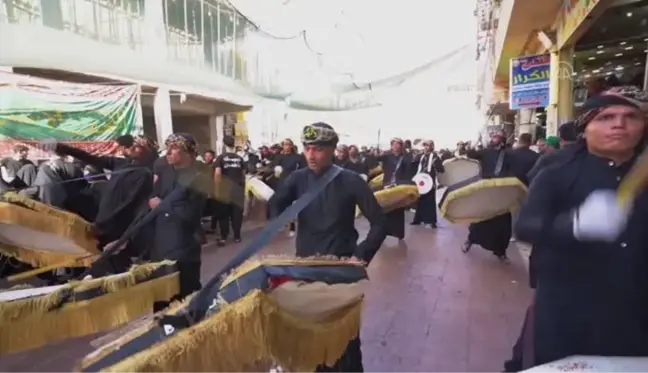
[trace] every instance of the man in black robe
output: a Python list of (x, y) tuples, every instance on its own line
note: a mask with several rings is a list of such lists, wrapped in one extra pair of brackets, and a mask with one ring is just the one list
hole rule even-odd
[(513, 169), (512, 171), (515, 176), (526, 185), (529, 186), (529, 181), (527, 176), (530, 171), (535, 165), (540, 157), (540, 154), (534, 151), (530, 148), (532, 144), (532, 138), (531, 134), (525, 133), (520, 135), (515, 149), (511, 150), (509, 154), (513, 157), (512, 164)]
[(37, 169), (33, 162), (28, 159), (29, 152), (29, 148), (21, 144), (13, 146), (13, 153), (12, 157), (8, 157), (0, 160), (0, 166), (2, 169), (2, 177), (12, 188), (23, 188), (31, 186), (34, 182), (37, 174)]
[[(271, 167), (274, 173), (275, 180), (274, 187), (278, 188), (288, 176), (298, 169), (305, 167), (304, 161), (304, 157), (296, 152), (294, 144), (291, 139), (285, 139), (282, 144), (282, 151), (274, 157)], [(289, 236), (292, 237), (295, 235), (295, 222), (289, 224)]]
[(356, 145), (352, 145), (348, 147), (348, 154), (347, 161), (341, 166), (347, 169), (351, 170), (359, 174), (364, 179), (367, 181), (369, 177), (370, 168), (363, 158), (362, 158), (358, 149)]
[[(369, 263), (377, 252), (385, 238), (385, 218), (381, 208), (367, 184), (354, 171), (342, 170), (309, 205), (304, 208), (298, 216), (298, 232), (296, 240), (296, 255), (304, 257), (319, 255), (330, 255), (351, 258)], [(333, 157), (338, 138), (332, 127), (324, 123), (317, 123), (305, 127), (302, 137), (308, 168), (298, 170), (291, 174), (277, 190), (269, 204), (274, 215), (278, 215), (304, 194), (310, 191), (317, 182), (333, 165)], [(349, 343), (346, 351), (334, 367), (320, 366), (316, 371), (347, 372), (363, 372), (363, 368), (359, 337)], [(370, 229), (365, 240), (358, 244), (358, 233), (355, 228), (355, 214), (356, 204), (370, 223)]]
[(440, 158), (434, 151), (434, 142), (430, 140), (423, 141), (424, 152), (416, 157), (414, 161), (413, 167), (416, 167), (417, 173), (424, 173), (430, 175), (433, 182), (432, 189), (427, 193), (420, 196), (416, 206), (416, 212), (411, 224), (416, 225), (425, 224), (432, 228), (437, 228), (437, 224), (436, 181), (437, 173), (441, 173), (446, 172)]
[[(505, 263), (509, 262), (506, 252), (512, 235), (512, 219), (510, 213), (506, 213), (482, 222), (470, 224), (469, 229), (469, 235), (467, 240), (462, 247), (463, 252), (466, 253), (470, 250), (473, 244), (477, 244), (487, 250), (492, 252), (501, 262)], [(481, 168), (481, 177), (485, 179), (497, 177), (503, 177), (512, 173), (511, 158), (506, 149), (505, 137), (500, 134), (495, 134), (491, 139), (489, 146), (481, 150), (471, 150), (467, 152), (467, 156), (479, 161)]]
[[(547, 152), (540, 156), (532, 169), (528, 172), (527, 177), (530, 183), (533, 178), (543, 169), (555, 163), (560, 161), (567, 152), (563, 151), (554, 151), (552, 152)], [(577, 134), (576, 127), (574, 122), (567, 122), (559, 127), (558, 131), (560, 142), (560, 146), (559, 150), (571, 149), (575, 144), (577, 140)]]
[(584, 136), (563, 161), (546, 168), (533, 179), (525, 204), (520, 211), (516, 232), (519, 239), (533, 244), (537, 262), (537, 285), (533, 313), (528, 322), (524, 348), (530, 361), (522, 369), (575, 355), (614, 356), (648, 356), (648, 270), (648, 234), (645, 223), (648, 213), (648, 192), (642, 187), (628, 204), (619, 204), (617, 190), (645, 147), (648, 93), (624, 87), (589, 98), (576, 122)]
[[(197, 167), (196, 156), (196, 142), (190, 134), (178, 133), (170, 135), (166, 142), (166, 151), (167, 166), (161, 167), (154, 188), (153, 196), (148, 203), (152, 210), (160, 208), (165, 210), (158, 211), (153, 222), (155, 230), (154, 244), (150, 257), (151, 261), (176, 260), (179, 271), (180, 283), (179, 298), (183, 298), (201, 288), (200, 276), (201, 264), (201, 244), (197, 233), (200, 227), (202, 213), (208, 193), (207, 189), (211, 182), (206, 179), (206, 175)], [(165, 206), (159, 205), (174, 192), (175, 196), (172, 204)], [(159, 304), (154, 309), (159, 309), (165, 305)]]
[[(64, 144), (56, 143), (50, 144), (51, 150), (61, 155), (71, 156), (99, 170), (106, 170), (111, 171), (110, 176), (103, 186), (103, 192), (100, 196), (96, 217), (93, 223), (93, 230), (98, 239), (101, 250), (108, 244), (119, 239), (133, 222), (147, 211), (148, 198), (152, 192), (153, 181), (152, 166), (157, 157), (155, 143), (147, 138), (124, 135), (116, 140), (117, 150), (124, 157), (106, 156), (97, 156), (76, 148)], [(133, 244), (112, 258), (112, 268), (106, 268), (108, 272), (117, 273), (128, 270), (131, 256), (138, 256), (144, 248)]]
[[(411, 179), (414, 173), (412, 169), (413, 160), (409, 154), (404, 152), (403, 140), (399, 138), (394, 138), (391, 142), (391, 150), (377, 158), (381, 162), (384, 176), (383, 183), (383, 188), (388, 188), (399, 184), (408, 183), (412, 183)], [(387, 235), (403, 240), (405, 236), (405, 208), (401, 208), (392, 211), (386, 214), (387, 223)]]

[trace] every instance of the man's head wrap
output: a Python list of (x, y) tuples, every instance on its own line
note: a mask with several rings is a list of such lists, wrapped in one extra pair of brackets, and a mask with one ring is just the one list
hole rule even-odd
[(301, 140), (304, 145), (314, 145), (331, 146), (336, 147), (338, 143), (339, 139), (338, 135), (335, 131), (331, 126), (327, 124), (322, 122), (318, 122), (310, 125), (305, 126), (302, 131)]
[(623, 86), (621, 87), (615, 87), (603, 92), (596, 96), (590, 97), (585, 103), (581, 109), (581, 113), (576, 120), (576, 125), (582, 129), (598, 115), (602, 111), (606, 108), (612, 106), (626, 106), (638, 109), (645, 113), (648, 112), (648, 92), (640, 90), (639, 88), (632, 86)]
[(404, 145), (404, 140), (403, 142), (402, 138), (396, 137), (391, 139), (390, 144), (393, 144), (394, 142), (399, 143), (402, 145)]
[(154, 153), (157, 153), (159, 149), (157, 142), (145, 136), (134, 136), (133, 139), (133, 144), (142, 148), (147, 151)]
[(196, 154), (197, 146), (195, 139), (190, 134), (182, 133), (174, 133), (169, 136), (165, 142), (167, 148), (173, 147), (177, 147), (190, 154)]

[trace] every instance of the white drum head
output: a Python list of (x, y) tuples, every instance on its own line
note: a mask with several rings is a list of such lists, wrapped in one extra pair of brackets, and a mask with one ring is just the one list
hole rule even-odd
[(415, 182), (419, 192), (419, 195), (423, 195), (428, 193), (433, 189), (434, 181), (430, 175), (423, 173), (419, 173), (413, 177), (412, 181)]
[(11, 290), (0, 292), (0, 301), (13, 301), (33, 297), (45, 295), (51, 293), (64, 287), (66, 285), (55, 285), (57, 286), (52, 286), (32, 288), (21, 289), (15, 290)]
[(262, 181), (258, 179), (250, 176), (247, 180), (250, 190), (256, 198), (266, 202), (273, 196), (274, 190), (267, 185)]
[(460, 182), (479, 175), (481, 170), (479, 162), (471, 159), (463, 158), (455, 158), (444, 161), (443, 164), (445, 172), (437, 174), (437, 178), (440, 184), (444, 186), (449, 186)]
[(511, 182), (498, 185), (489, 183), (494, 179), (480, 181), (470, 185), (448, 193), (441, 205), (441, 212), (443, 217), (452, 222), (474, 223), (490, 219), (497, 216), (517, 209), (523, 202), (526, 196), (526, 186), (514, 178), (499, 179)]
[(366, 183), (368, 180), (368, 176), (364, 174), (360, 174), (360, 176)]

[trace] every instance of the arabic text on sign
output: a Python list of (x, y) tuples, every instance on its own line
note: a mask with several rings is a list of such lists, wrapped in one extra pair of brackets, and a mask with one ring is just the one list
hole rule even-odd
[(550, 70), (535, 70), (528, 74), (524, 74), (518, 73), (513, 78), (513, 85), (521, 84), (532, 83), (540, 81), (544, 81), (550, 79)]

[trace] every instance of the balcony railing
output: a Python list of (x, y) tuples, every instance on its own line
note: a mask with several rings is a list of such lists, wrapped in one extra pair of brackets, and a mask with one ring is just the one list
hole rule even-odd
[(147, 7), (162, 6), (163, 20), (159, 20), (165, 29), (166, 56), (183, 64), (202, 69), (206, 69), (235, 79), (247, 81), (246, 62), (241, 54), (239, 45), (251, 29), (251, 25), (224, 3), (218, 0), (0, 0), (0, 22), (40, 25), (77, 34), (103, 43), (126, 46), (138, 52), (150, 46), (151, 24), (145, 20)]

